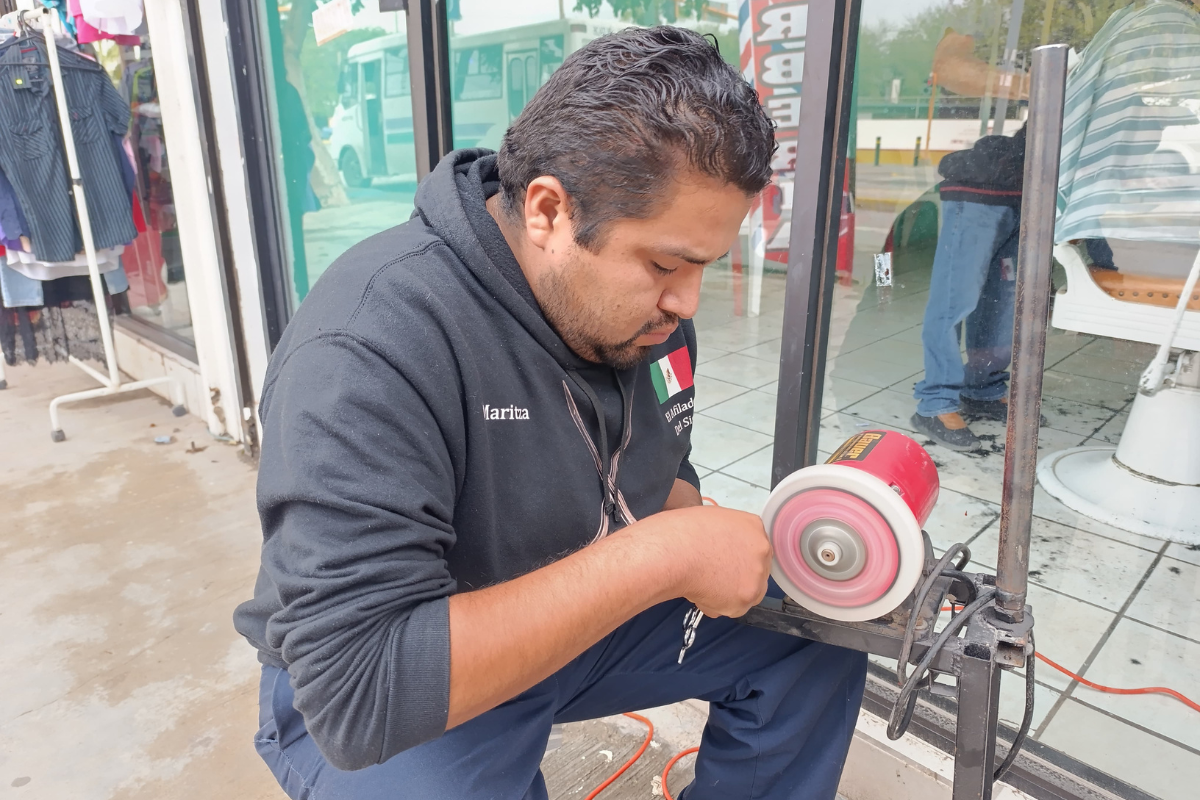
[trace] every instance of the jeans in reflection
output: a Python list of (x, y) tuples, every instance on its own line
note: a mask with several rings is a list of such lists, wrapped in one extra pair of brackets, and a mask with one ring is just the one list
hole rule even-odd
[[(915, 387), (914, 396), (918, 401), (917, 413), (929, 417), (960, 411), (960, 397), (984, 401), (1000, 399), (1007, 394), (1008, 366), (1011, 361), (1019, 210), (1009, 206), (945, 200), (941, 203), (942, 223), (934, 261), (922, 335), (925, 376)], [(961, 348), (964, 323), (966, 342), (965, 364)]]

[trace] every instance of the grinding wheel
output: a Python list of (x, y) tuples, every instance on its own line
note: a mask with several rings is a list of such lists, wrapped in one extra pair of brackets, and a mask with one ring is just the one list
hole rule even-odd
[(920, 581), (924, 562), (922, 528), (938, 496), (938, 476), (931, 458), (916, 442), (894, 431), (866, 431), (848, 440), (827, 463), (798, 470), (782, 480), (771, 493), (763, 512), (763, 522), (774, 551), (772, 577), (795, 602), (821, 616), (840, 621), (865, 621), (883, 616), (899, 606)]

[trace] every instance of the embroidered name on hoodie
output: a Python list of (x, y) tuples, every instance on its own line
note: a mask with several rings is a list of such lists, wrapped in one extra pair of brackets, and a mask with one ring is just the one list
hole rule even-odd
[(530, 419), (528, 408), (521, 408), (513, 406), (501, 407), (494, 407), (484, 403), (483, 408), (484, 418), (488, 420), (526, 420)]

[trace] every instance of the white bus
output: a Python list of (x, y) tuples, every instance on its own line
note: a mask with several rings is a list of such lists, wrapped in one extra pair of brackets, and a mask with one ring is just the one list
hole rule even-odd
[[(499, 147), (504, 130), (566, 56), (598, 37), (628, 25), (620, 22), (605, 24), (579, 20), (558, 20), (451, 39), (451, 83), (454, 147)], [(366, 187), (376, 178), (416, 180), (410, 81), (405, 33), (379, 37), (350, 47), (338, 83), (340, 98), (330, 122), (331, 132), (328, 146), (347, 187)]]

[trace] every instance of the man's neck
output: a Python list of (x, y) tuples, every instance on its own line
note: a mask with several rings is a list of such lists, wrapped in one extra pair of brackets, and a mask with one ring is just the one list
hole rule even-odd
[(495, 221), (532, 291), (535, 284), (530, 270), (527, 265), (528, 257), (525, 251), (524, 244), (520, 237), (520, 232), (516, 230), (504, 208), (502, 198), (502, 194), (498, 192), (484, 202), (489, 213)]

